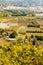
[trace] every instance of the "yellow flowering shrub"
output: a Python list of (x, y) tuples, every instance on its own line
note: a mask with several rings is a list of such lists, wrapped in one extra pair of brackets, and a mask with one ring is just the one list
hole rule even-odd
[[(2, 46), (0, 45), (0, 65), (43, 65), (43, 46), (42, 45), (40, 45), (36, 47), (36, 46), (31, 44), (31, 42), (28, 41), (28, 42), (24, 42), (24, 43), (18, 43), (18, 42), (17, 43), (11, 43), (9, 45), (2, 45)], [(0, 43), (1, 44), (1, 43)]]

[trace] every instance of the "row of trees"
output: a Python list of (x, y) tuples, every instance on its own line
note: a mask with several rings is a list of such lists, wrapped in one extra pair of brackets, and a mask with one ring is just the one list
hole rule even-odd
[(43, 40), (43, 36), (36, 36), (38, 35), (35, 36), (37, 40), (41, 40), (42, 41)]
[[(26, 34), (27, 30), (27, 28), (25, 27), (20, 27), (18, 31), (19, 34)], [(16, 38), (17, 34), (18, 35), (16, 31), (14, 31), (8, 36), (11, 38)], [(0, 28), (0, 36), (3, 35), (4, 32), (7, 34), (4, 29)], [(36, 35), (35, 38), (38, 40), (43, 40), (43, 36), (40, 36)], [(33, 37), (34, 39), (34, 37), (32, 34), (31, 37)]]
[[(6, 29), (0, 28), (0, 37), (3, 37), (4, 34), (5, 37), (5, 33), (7, 37), (8, 33), (7, 35), (7, 31), (4, 30)], [(15, 31), (14, 31), (8, 36), (11, 38), (15, 38), (17, 36), (17, 32)]]
[(28, 16), (26, 15), (31, 16), (35, 16), (35, 12), (33, 11), (26, 10), (22, 9), (23, 10), (6, 10), (11, 13), (13, 14), (10, 16)]

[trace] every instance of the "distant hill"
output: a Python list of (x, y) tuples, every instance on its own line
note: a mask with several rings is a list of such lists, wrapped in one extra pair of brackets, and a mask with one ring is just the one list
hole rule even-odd
[(0, 6), (17, 6), (22, 7), (35, 6), (43, 6), (43, 0), (0, 0)]

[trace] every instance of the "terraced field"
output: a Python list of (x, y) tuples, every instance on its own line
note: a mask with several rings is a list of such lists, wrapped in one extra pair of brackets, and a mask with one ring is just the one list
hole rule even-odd
[(5, 11), (6, 12), (1, 11), (0, 14), (0, 65), (43, 65), (43, 17), (41, 17), (33, 16), (35, 17), (31, 16), (17, 16), (19, 15), (15, 16), (13, 15), (12, 17), (12, 13), (7, 12)]

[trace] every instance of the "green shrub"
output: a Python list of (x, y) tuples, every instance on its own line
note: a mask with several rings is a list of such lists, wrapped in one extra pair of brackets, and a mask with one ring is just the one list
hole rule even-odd
[(10, 35), (9, 37), (11, 38), (15, 38), (17, 36), (17, 32), (15, 31), (13, 31)]
[[(29, 42), (28, 42), (23, 45), (22, 43), (22, 46), (18, 41), (18, 44), (14, 43), (16, 44), (11, 43), (7, 45), (6, 44), (5, 42), (1, 47), (0, 45), (0, 65), (43, 65), (43, 46), (40, 45), (37, 47), (33, 45)], [(18, 45), (19, 43), (20, 45)], [(2, 43), (1, 42), (1, 44), (2, 44)]]
[(21, 34), (26, 34), (27, 29), (28, 28), (23, 26), (19, 28), (18, 32)]
[(0, 28), (0, 33), (1, 35), (4, 31), (4, 29)]
[(43, 40), (43, 36), (36, 36), (38, 35), (35, 36), (37, 40)]

